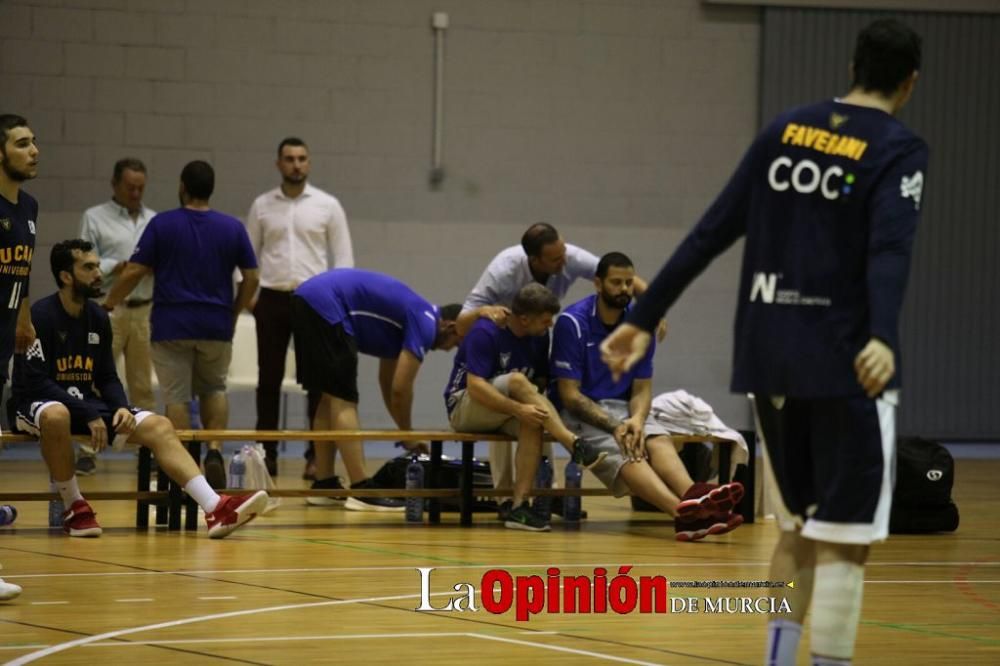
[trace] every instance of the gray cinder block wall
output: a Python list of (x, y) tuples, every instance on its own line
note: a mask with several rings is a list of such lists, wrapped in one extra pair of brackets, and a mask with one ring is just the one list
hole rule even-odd
[[(760, 20), (756, 8), (706, 7), (696, 0), (188, 0), (4, 0), (0, 5), (0, 82), (4, 109), (27, 115), (40, 141), (42, 175), (26, 187), (40, 199), (39, 241), (32, 288), (35, 298), (52, 290), (47, 253), (53, 242), (76, 234), (81, 210), (108, 197), (111, 166), (122, 155), (138, 155), (150, 168), (147, 203), (160, 211), (176, 205), (177, 174), (186, 161), (206, 158), (217, 170), (216, 208), (243, 218), (254, 196), (277, 184), (274, 149), (283, 135), (301, 135), (312, 147), (313, 183), (339, 196), (349, 216), (358, 265), (395, 274), (437, 302), (461, 301), (493, 253), (516, 242), (528, 223), (549, 220), (570, 240), (599, 254), (616, 248), (632, 255), (641, 274), (650, 278), (722, 185), (756, 130)], [(739, 245), (701, 277), (671, 313), (669, 338), (657, 353), (656, 392), (682, 387), (709, 400), (723, 419), (738, 428), (750, 425), (746, 403), (727, 391)], [(447, 12), (444, 147), (445, 182), (437, 192), (428, 187), (431, 148), (433, 37), (429, 22), (434, 11)], [(419, 378), (414, 424), (444, 426), (441, 392), (450, 368), (451, 355), (431, 354)], [(375, 381), (374, 363), (362, 364), (362, 419), (366, 426), (389, 425)], [(235, 397), (232, 425), (253, 425), (252, 395)], [(590, 285), (577, 285), (572, 297), (590, 294)], [(294, 399), (293, 422), (302, 411)]]

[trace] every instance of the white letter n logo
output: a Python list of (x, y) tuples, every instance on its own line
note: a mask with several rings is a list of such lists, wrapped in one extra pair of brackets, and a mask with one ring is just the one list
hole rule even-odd
[(776, 287), (777, 274), (773, 273), (765, 273), (759, 272), (754, 274), (751, 290), (750, 298), (750, 302), (754, 302), (760, 294), (761, 300), (765, 303), (773, 303), (775, 295)]

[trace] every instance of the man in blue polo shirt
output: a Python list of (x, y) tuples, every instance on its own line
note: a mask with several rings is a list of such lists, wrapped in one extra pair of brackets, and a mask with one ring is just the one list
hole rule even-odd
[[(238, 219), (211, 209), (209, 201), (214, 189), (214, 169), (204, 161), (192, 161), (182, 169), (179, 196), (183, 207), (155, 215), (144, 231), (128, 264), (106, 298), (104, 308), (111, 310), (122, 302), (144, 276), (151, 273), (155, 276), (151, 322), (152, 357), (166, 404), (166, 415), (177, 429), (190, 429), (189, 402), (195, 395), (199, 399), (202, 424), (207, 429), (226, 429), (228, 420), (228, 401), (225, 393), (236, 317), (249, 303), (259, 283), (256, 258), (245, 227)], [(210, 442), (204, 461), (205, 475), (213, 488), (225, 488), (226, 480), (220, 442)], [(234, 299), (232, 275), (238, 269), (243, 278)]]
[(477, 319), (461, 342), (444, 396), (451, 426), (458, 432), (501, 432), (517, 438), (513, 500), (501, 505), (501, 516), (507, 528), (546, 532), (551, 528), (547, 520), (533, 513), (526, 499), (531, 490), (541, 456), (544, 431), (548, 432), (586, 465), (593, 465), (596, 461), (585, 448), (578, 446), (577, 437), (564, 426), (554, 407), (538, 388), (544, 388), (548, 377), (549, 330), (554, 316), (559, 310), (559, 302), (554, 293), (540, 284), (529, 284), (518, 291), (511, 303), (511, 312), (502, 326), (489, 319)]
[[(435, 306), (400, 281), (387, 275), (365, 270), (343, 268), (324, 272), (302, 283), (292, 296), (292, 315), (298, 380), (304, 389), (322, 394), (313, 422), (313, 430), (359, 430), (357, 374), (358, 353), (380, 358), (379, 382), (385, 406), (399, 429), (410, 430), (414, 382), (426, 353), (431, 350), (454, 349), (459, 339), (454, 327), (460, 305)], [(340, 451), (352, 488), (366, 489), (375, 487), (365, 471), (362, 442), (328, 442), (316, 442), (316, 480), (311, 487), (315, 489), (341, 489), (342, 485), (333, 472), (335, 452)], [(374, 511), (404, 510), (403, 503), (396, 498), (349, 497), (344, 505), (347, 509)], [(324, 498), (308, 498), (311, 504), (323, 505), (332, 503)]]
[(719, 486), (693, 482), (679, 457), (668, 432), (649, 416), (651, 405), (654, 344), (631, 370), (615, 381), (600, 358), (599, 345), (624, 316), (632, 299), (635, 285), (635, 272), (632, 261), (621, 252), (611, 252), (600, 258), (594, 280), (597, 293), (569, 306), (559, 317), (554, 330), (551, 363), (564, 423), (583, 441), (608, 455), (590, 470), (619, 497), (630, 491), (675, 518), (676, 540), (691, 541), (731, 531), (742, 523), (742, 516), (731, 511), (744, 492), (740, 483)]

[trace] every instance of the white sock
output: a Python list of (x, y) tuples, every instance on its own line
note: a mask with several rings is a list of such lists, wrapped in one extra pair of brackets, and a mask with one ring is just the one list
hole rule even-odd
[(850, 666), (852, 662), (850, 659), (841, 659), (826, 657), (822, 657), (813, 655), (811, 658), (811, 666)]
[(796, 662), (796, 656), (803, 628), (801, 624), (793, 621), (779, 618), (768, 622), (768, 640), (764, 663), (768, 666), (794, 666)]
[(53, 484), (62, 498), (66, 510), (68, 510), (75, 501), (84, 499), (80, 491), (78, 484), (77, 478), (74, 474), (69, 480), (60, 482), (53, 480)]
[(812, 601), (811, 638), (811, 652), (814, 656), (813, 663), (818, 665), (849, 664), (853, 655), (862, 602), (864, 566), (846, 561), (836, 561), (816, 565)]
[(184, 487), (185, 492), (191, 497), (203, 508), (206, 513), (210, 513), (214, 511), (220, 501), (220, 497), (208, 483), (203, 475), (197, 475), (188, 482)]

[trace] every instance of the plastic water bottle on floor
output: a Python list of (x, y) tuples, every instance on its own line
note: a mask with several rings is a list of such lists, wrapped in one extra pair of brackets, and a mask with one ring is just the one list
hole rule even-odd
[[(414, 454), (406, 468), (406, 473), (405, 486), (407, 490), (415, 490), (424, 488), (424, 469), (419, 459), (418, 455)], [(423, 523), (424, 502), (424, 498), (420, 497), (406, 497), (405, 502), (405, 511), (406, 521), (413, 523)]]
[(0, 526), (7, 526), (13, 524), (17, 517), (17, 508), (11, 505), (2, 505), (0, 508)]
[[(553, 479), (553, 472), (552, 465), (548, 458), (543, 456), (541, 460), (536, 474), (535, 487), (542, 489), (547, 489), (551, 488)], [(546, 521), (551, 520), (551, 496), (535, 496), (532, 503), (532, 509), (535, 514)]]
[(241, 451), (237, 451), (232, 457), (229, 468), (229, 475), (228, 486), (231, 488), (243, 488), (245, 483), (246, 463)]
[[(62, 499), (61, 498), (56, 500), (50, 500), (48, 509), (48, 523), (50, 527), (63, 527), (63, 516), (65, 509)], [(54, 483), (50, 483), (50, 492), (58, 492)]]
[[(578, 496), (566, 496), (563, 501), (564, 511), (563, 519), (567, 522), (579, 522), (581, 518), (582, 497)], [(582, 480), (582, 470), (580, 466), (571, 459), (565, 467), (565, 490), (580, 489)]]

